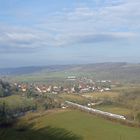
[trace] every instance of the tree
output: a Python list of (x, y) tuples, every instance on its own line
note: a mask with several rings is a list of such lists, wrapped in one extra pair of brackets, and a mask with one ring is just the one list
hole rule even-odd
[(5, 81), (0, 80), (0, 97), (3, 97), (11, 95), (12, 93), (11, 87), (9, 83), (7, 82), (3, 82)]
[(136, 119), (140, 124), (140, 111), (138, 114), (137, 112)]
[(5, 124), (9, 122), (9, 118), (10, 118), (8, 115), (6, 104), (4, 101), (3, 102), (0, 108), (0, 124)]
[(77, 94), (78, 92), (79, 94), (80, 90), (78, 86), (74, 86), (74, 89)]

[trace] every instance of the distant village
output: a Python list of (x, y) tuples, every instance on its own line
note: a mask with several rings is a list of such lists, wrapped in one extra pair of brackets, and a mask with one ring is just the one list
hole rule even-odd
[(96, 92), (103, 93), (101, 92), (111, 91), (111, 86), (112, 88), (113, 84), (111, 80), (100, 80), (94, 81), (91, 79), (85, 77), (81, 78), (77, 78), (74, 76), (69, 76), (63, 81), (71, 84), (63, 85), (53, 85), (49, 84), (31, 83), (27, 83), (21, 82), (23, 83), (16, 83), (15, 81), (14, 85), (16, 89), (23, 92), (23, 93), (29, 91), (27, 90), (32, 90), (36, 92), (37, 94), (42, 95), (46, 93), (50, 93), (54, 94), (65, 93), (71, 94), (72, 93), (87, 93)]

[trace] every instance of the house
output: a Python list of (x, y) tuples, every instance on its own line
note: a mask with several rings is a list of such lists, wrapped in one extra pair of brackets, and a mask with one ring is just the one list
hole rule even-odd
[(104, 88), (105, 91), (110, 91), (112, 89), (108, 88)]
[(89, 88), (84, 88), (80, 90), (80, 93), (85, 93), (90, 91)]
[(39, 93), (42, 93), (41, 89), (37, 86), (36, 89)]
[(75, 88), (73, 86), (71, 89), (71, 93), (75, 93)]
[(76, 76), (69, 76), (68, 75), (67, 80), (71, 81), (75, 81), (76, 80)]

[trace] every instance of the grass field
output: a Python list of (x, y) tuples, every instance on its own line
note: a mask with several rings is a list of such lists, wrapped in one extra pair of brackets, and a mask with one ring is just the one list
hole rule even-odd
[(86, 104), (90, 101), (88, 99), (80, 95), (76, 94), (67, 94), (63, 93), (65, 94), (61, 94), (57, 95), (60, 97), (65, 101), (66, 100), (74, 102), (81, 104)]
[(97, 100), (101, 99), (108, 98), (111, 100), (115, 99), (121, 94), (118, 92), (114, 92), (111, 91), (107, 92), (102, 92), (104, 93), (98, 92), (89, 93), (87, 94), (88, 93), (81, 95), (87, 98)]
[(101, 105), (94, 107), (94, 108), (104, 111), (113, 113), (126, 116), (132, 113), (132, 111), (130, 109), (122, 107), (123, 106), (116, 105), (110, 104), (112, 105)]
[(12, 96), (3, 97), (5, 98), (0, 98), (0, 105), (4, 103), (2, 102), (5, 102), (7, 107), (10, 109), (13, 109), (21, 107), (21, 108), (29, 106), (31, 106), (34, 102), (29, 99), (21, 97), (20, 95), (10, 95)]
[(33, 74), (23, 75), (17, 76), (15, 76), (12, 78), (17, 80), (17, 81), (32, 82), (36, 82), (34, 81), (41, 82), (47, 82), (49, 78), (50, 79), (63, 79), (63, 80), (67, 78), (68, 76), (73, 75), (77, 77), (81, 77), (85, 76), (89, 77), (87, 76), (91, 77), (92, 75), (92, 77), (96, 75), (93, 73), (81, 72), (77, 71), (79, 72), (64, 71), (59, 71), (61, 72), (42, 72)]
[(133, 114), (131, 109), (129, 108), (124, 107), (126, 106), (118, 105), (119, 104), (115, 103), (116, 99), (123, 93), (117, 92), (111, 92), (113, 91), (109, 92), (99, 93), (94, 92), (96, 93), (84, 94), (83, 96), (89, 99), (98, 100), (108, 100), (113, 102), (110, 104), (100, 104), (102, 105), (93, 106), (93, 108), (94, 108), (104, 111), (113, 113), (123, 115), (127, 117)]
[[(0, 140), (140, 140), (140, 129), (138, 128), (129, 127), (105, 120), (99, 117), (99, 118), (87, 113), (82, 112), (75, 110), (64, 110), (66, 111), (59, 110), (61, 111), (56, 111), (40, 116), (39, 114), (37, 117), (36, 113), (31, 115), (31, 114), (26, 115), (26, 116), (19, 120), (19, 125), (10, 129), (11, 128), (5, 129), (0, 129)], [(20, 126), (23, 124), (23, 128)], [(20, 127), (22, 128), (21, 130)]]

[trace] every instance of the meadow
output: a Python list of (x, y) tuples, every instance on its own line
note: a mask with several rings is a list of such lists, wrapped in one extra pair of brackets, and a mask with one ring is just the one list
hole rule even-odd
[(62, 93), (64, 94), (59, 94), (58, 97), (59, 97), (65, 101), (67, 100), (70, 101), (81, 104), (83, 104), (87, 105), (88, 102), (89, 104), (89, 99), (86, 98), (78, 94), (72, 94)]
[(126, 108), (118, 105), (112, 104), (114, 105), (99, 105), (95, 107), (94, 108), (104, 111), (117, 114), (121, 115), (128, 116), (131, 114), (132, 114), (132, 113), (131, 109)]
[(92, 99), (95, 100), (105, 99), (106, 97), (106, 99), (115, 100), (120, 94), (119, 90), (118, 92), (110, 91), (108, 92), (102, 92), (104, 93), (100, 92), (94, 92), (90, 93), (86, 94), (88, 93), (82, 94), (82, 96), (92, 100)]
[(113, 122), (104, 119), (87, 113), (75, 110), (55, 110), (48, 113), (39, 114), (35, 113), (30, 113), (23, 117), (19, 119), (16, 125), (11, 128), (0, 128), (0, 132), (1, 140), (31, 140), (31, 139), (38, 140), (45, 140), (43, 139), (50, 140), (139, 140), (140, 138), (140, 129), (138, 128), (130, 127), (126, 126)]
[(13, 110), (19, 108), (23, 108), (31, 106), (34, 104), (34, 103), (35, 102), (30, 99), (25, 98), (20, 96), (21, 95), (10, 95), (12, 96), (3, 97), (5, 98), (0, 98), (0, 104), (1, 106), (4, 102), (5, 103), (7, 108), (11, 110)]

